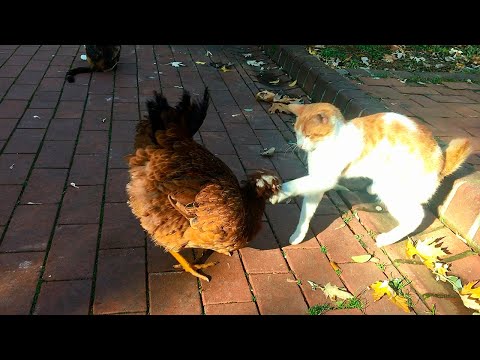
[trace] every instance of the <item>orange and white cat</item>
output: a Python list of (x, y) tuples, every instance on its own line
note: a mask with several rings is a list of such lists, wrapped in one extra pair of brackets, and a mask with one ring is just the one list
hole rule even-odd
[(421, 223), (425, 215), (422, 205), (432, 197), (443, 178), (457, 170), (469, 155), (472, 150), (468, 139), (455, 139), (450, 142), (444, 154), (428, 129), (405, 116), (395, 113), (382, 113), (358, 118), (346, 122), (339, 109), (329, 103), (290, 104), (289, 108), (297, 117), (294, 127), (297, 139), (297, 146), (308, 153), (308, 175), (282, 184), (280, 192), (269, 199), (274, 204), (299, 194), (304, 196), (299, 223), (289, 240), (290, 244), (297, 244), (302, 242), (308, 230), (310, 221), (325, 192), (334, 188), (340, 178), (366, 177), (372, 179), (372, 184), (367, 190), (370, 194), (375, 194), (383, 201), (391, 215), (398, 221), (399, 225), (391, 230), (376, 237), (376, 242), (379, 247), (395, 243), (413, 232)]

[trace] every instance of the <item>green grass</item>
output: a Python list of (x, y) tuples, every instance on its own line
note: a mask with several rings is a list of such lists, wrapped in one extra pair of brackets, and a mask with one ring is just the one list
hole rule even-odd
[(365, 308), (365, 304), (361, 301), (361, 299), (357, 297), (353, 297), (345, 300), (338, 304), (337, 307), (339, 309), (357, 309), (362, 310)]
[(327, 247), (325, 245), (321, 245), (321, 252), (325, 254), (327, 253)]
[(334, 305), (328, 303), (315, 305), (308, 309), (308, 313), (311, 315), (321, 315), (328, 311), (340, 309), (356, 309), (363, 310), (365, 307), (365, 303), (361, 299), (357, 297), (353, 297), (342, 301), (342, 300), (336, 302), (336, 304)]
[(342, 270), (340, 269), (336, 269), (335, 272), (338, 276), (340, 276), (342, 272)]
[(399, 295), (407, 299), (407, 302), (409, 307), (413, 307), (413, 301), (409, 293), (404, 291), (404, 288), (409, 285), (410, 285), (412, 281), (407, 279), (406, 277), (402, 278), (396, 278), (389, 280), (389, 286)]
[(308, 313), (311, 315), (321, 315), (326, 312), (331, 310), (335, 309), (331, 304), (325, 303), (326, 304), (316, 305), (315, 305), (311, 307), (308, 309)]
[(375, 264), (381, 271), (385, 271), (386, 267), (386, 264), (384, 263), (377, 263)]

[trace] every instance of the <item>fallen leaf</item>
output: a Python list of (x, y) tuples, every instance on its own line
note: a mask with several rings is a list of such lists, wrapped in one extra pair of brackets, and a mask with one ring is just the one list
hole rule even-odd
[(83, 60), (86, 61), (87, 59), (87, 58), (86, 54), (82, 54), (80, 57), (82, 61)]
[(204, 65), (206, 64), (206, 62), (198, 61), (194, 62), (197, 64)]
[(251, 112), (254, 110), (250, 108), (244, 108), (246, 109), (242, 109), (247, 112)]
[(293, 87), (297, 84), (297, 80), (294, 81), (289, 84), (289, 87)]
[(269, 82), (269, 83), (275, 85), (279, 83), (280, 79), (276, 79), (278, 80), (270, 81)]
[(9, 168), (11, 170), (14, 168), (15, 164), (14, 162)]
[(447, 255), (446, 251), (445, 253), (446, 248), (442, 248), (442, 243), (440, 242), (443, 237), (439, 238), (435, 238), (427, 238), (423, 240), (418, 240), (416, 244), (409, 238), (406, 245), (406, 250), (407, 254), (411, 259), (416, 254), (420, 259), (429, 269), (433, 270), (435, 266), (434, 264), (439, 261), (440, 258)]
[(347, 291), (340, 288), (335, 285), (330, 284), (332, 283), (327, 283), (324, 287), (320, 287), (321, 289), (324, 293), (326, 297), (330, 298), (331, 300), (335, 300), (338, 298), (342, 300), (355, 297), (352, 294)]
[(390, 301), (399, 307), (406, 312), (409, 313), (410, 311), (408, 304), (408, 302), (406, 298), (401, 296), (397, 294), (392, 298), (389, 299)]
[(268, 112), (272, 114), (278, 111), (279, 112), (287, 114), (291, 114), (293, 113), (289, 110), (287, 105), (282, 103), (273, 103), (271, 107), (269, 108)]
[(466, 79), (466, 82), (470, 84), (472, 84), (472, 80), (470, 79)]
[(361, 57), (361, 59), (362, 63), (363, 63), (367, 66), (369, 66), (370, 65), (369, 60), (369, 58), (367, 57)]
[(179, 86), (175, 85), (174, 88), (184, 89), (183, 88), (183, 86)]
[(331, 267), (335, 270), (333, 271), (339, 271), (341, 270), (339, 266), (338, 266), (336, 262), (332, 261), (330, 261), (330, 263)]
[(367, 254), (365, 255), (353, 256), (351, 257), (354, 262), (359, 263), (365, 263), (369, 261), (373, 257), (369, 254)]
[(377, 263), (379, 263), (380, 260), (378, 258), (374, 257), (373, 256), (370, 260), (370, 262)]
[(274, 93), (267, 90), (264, 90), (259, 92), (255, 95), (257, 102), (258, 100), (268, 102), (273, 102), (275, 95)]
[(225, 66), (227, 65), (223, 65), (220, 69), (220, 71), (225, 72), (233, 71), (231, 70), (230, 69)]
[(242, 115), (240, 114), (232, 114), (232, 117), (236, 117)]
[(28, 202), (27, 205), (40, 205), (43, 203), (35, 202)]
[(168, 63), (169, 64), (173, 67), (177, 67), (177, 68), (181, 66), (185, 66), (182, 62), (176, 61)]
[(407, 299), (397, 294), (390, 286), (388, 279), (383, 281), (378, 281), (374, 283), (369, 286), (373, 291), (372, 295), (375, 301), (379, 300), (385, 295), (387, 295), (389, 300), (397, 306), (403, 310), (408, 313), (410, 312)]
[(101, 123), (105, 123), (106, 119), (107, 118), (103, 118), (101, 121), (103, 122)]
[(478, 311), (480, 311), (480, 286), (474, 289), (473, 286), (474, 286), (479, 283), (480, 280), (476, 280), (478, 281), (474, 281), (470, 282), (464, 286), (462, 288), (459, 293), (460, 296), (465, 306), (471, 309)]
[(258, 67), (266, 64), (265, 62), (261, 61), (252, 60), (248, 60), (247, 63), (247, 65), (254, 66)]
[(37, 115), (34, 115), (33, 118), (37, 118), (40, 119), (41, 117)]
[(206, 56), (212, 56), (213, 54), (208, 50), (207, 49)]
[(78, 189), (79, 187), (75, 185), (77, 184), (73, 183), (75, 182), (71, 182), (70, 185), (71, 186)]
[(387, 54), (385, 54), (383, 58), (384, 61), (388, 63), (390, 63), (394, 62), (395, 59), (393, 55)]
[(308, 282), (312, 289), (313, 290), (317, 290), (315, 289), (321, 288), (321, 286), (314, 282), (309, 280), (306, 281)]
[(275, 147), (272, 147), (268, 149), (264, 149), (264, 151), (260, 153), (260, 155), (265, 156), (271, 156), (273, 155), (275, 151)]
[(246, 58), (252, 57), (252, 54), (250, 53), (243, 53), (245, 54), (241, 54)]

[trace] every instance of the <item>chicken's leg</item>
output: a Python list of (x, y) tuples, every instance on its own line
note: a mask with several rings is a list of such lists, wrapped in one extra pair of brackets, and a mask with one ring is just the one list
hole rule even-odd
[(177, 252), (173, 251), (169, 251), (172, 256), (176, 259), (183, 268), (186, 271), (199, 278), (208, 282), (209, 282), (209, 279), (205, 276), (198, 273), (195, 269), (203, 269), (217, 264), (217, 262), (215, 262), (204, 264), (195, 264), (191, 265), (182, 255)]

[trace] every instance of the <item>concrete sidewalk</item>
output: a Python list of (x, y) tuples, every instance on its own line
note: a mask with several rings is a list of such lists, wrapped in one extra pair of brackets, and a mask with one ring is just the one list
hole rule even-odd
[[(145, 100), (161, 88), (172, 104), (181, 97), (183, 87), (195, 95), (202, 93), (205, 86), (209, 87), (212, 99), (207, 118), (196, 139), (227, 163), (241, 180), (250, 169), (267, 168), (276, 171), (284, 181), (306, 174), (306, 168), (298, 154), (289, 151), (289, 141), (294, 141), (291, 115), (268, 113), (269, 104), (257, 102), (254, 96), (258, 91), (268, 89), (302, 97), (308, 102), (307, 95), (301, 87), (289, 87), (290, 77), (276, 68), (279, 85), (257, 80), (258, 69), (245, 63), (250, 59), (265, 62), (264, 68), (278, 66), (257, 46), (208, 46), (124, 45), (116, 73), (79, 74), (74, 84), (64, 82), (65, 71), (73, 65), (85, 64), (80, 59), (83, 48), (77, 45), (17, 46), (0, 46), (0, 276), (0, 314), (307, 314), (310, 307), (335, 302), (327, 299), (320, 289), (313, 291), (308, 281), (323, 285), (329, 282), (358, 295), (365, 305), (362, 309), (331, 310), (325, 314), (407, 314), (384, 297), (375, 303), (368, 286), (378, 280), (406, 277), (413, 282), (403, 290), (410, 293), (413, 304), (411, 314), (441, 314), (471, 314), (449, 284), (436, 281), (434, 276), (422, 263), (406, 258), (405, 240), (379, 251), (370, 235), (390, 228), (393, 224), (389, 213), (376, 211), (378, 204), (362, 192), (328, 192), (312, 221), (308, 241), (289, 247), (288, 240), (297, 223), (300, 211), (298, 203), (267, 205), (262, 231), (250, 245), (229, 257), (215, 254), (210, 258), (221, 262), (204, 272), (211, 276), (210, 283), (201, 282), (192, 276), (171, 268), (175, 261), (147, 238), (126, 204), (125, 186), (128, 180), (127, 166), (122, 157), (132, 150), (136, 121), (146, 113)], [(451, 272), (466, 282), (480, 279), (480, 258), (430, 211), (415, 238), (444, 236), (443, 242), (450, 252)], [(369, 253), (380, 259), (379, 263), (354, 263), (350, 257)], [(458, 110), (441, 108), (440, 113), (464, 111), (480, 116), (480, 109), (465, 106)], [(434, 102), (446, 99), (405, 92), (405, 88), (393, 89), (403, 96), (422, 96)], [(210, 61), (235, 64), (225, 73), (209, 65)], [(365, 90), (377, 91), (391, 86), (368, 83), (365, 79)], [(274, 157), (260, 157), (262, 149), (276, 147)], [(168, 64), (179, 60), (186, 65), (176, 68)], [(441, 91), (429, 86), (432, 95), (442, 95)], [(466, 117), (478, 127), (479, 117)], [(442, 119), (433, 127), (442, 132)], [(467, 130), (470, 137), (478, 139), (479, 134)], [(478, 155), (470, 160), (478, 167)], [(479, 106), (474, 98), (471, 105)], [(452, 134), (446, 127), (445, 134)]]

